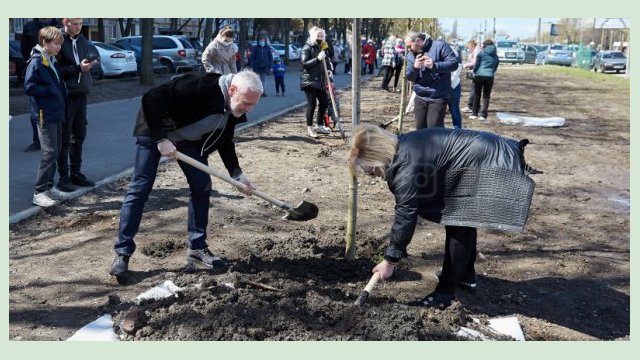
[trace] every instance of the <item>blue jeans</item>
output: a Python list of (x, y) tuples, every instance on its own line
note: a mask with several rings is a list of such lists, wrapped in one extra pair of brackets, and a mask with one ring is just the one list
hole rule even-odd
[[(116, 254), (131, 256), (136, 248), (134, 238), (139, 228), (145, 204), (153, 187), (159, 162), (161, 156), (154, 141), (149, 136), (138, 136), (136, 144), (136, 153), (134, 173), (122, 206), (118, 234), (114, 247)], [(182, 162), (178, 162), (187, 180), (190, 190), (190, 197), (188, 205), (188, 239), (187, 244), (190, 249), (201, 249), (207, 247), (206, 240), (207, 234), (209, 202), (211, 190), (211, 182), (210, 175)], [(204, 164), (208, 164), (207, 157), (200, 155), (201, 147), (201, 141), (183, 141), (176, 144), (177, 150)]]
[(449, 97), (448, 101), (449, 111), (452, 117), (453, 127), (458, 129), (462, 127), (461, 123), (462, 121), (462, 117), (460, 109), (461, 88), (461, 84), (457, 84), (459, 85), (451, 91)]

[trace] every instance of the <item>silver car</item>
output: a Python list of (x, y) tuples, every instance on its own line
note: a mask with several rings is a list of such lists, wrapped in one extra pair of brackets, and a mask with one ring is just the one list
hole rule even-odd
[(497, 53), (500, 63), (509, 63), (518, 64), (522, 65), (525, 60), (525, 53), (516, 41), (504, 40), (498, 40), (496, 43)]
[(626, 69), (627, 59), (623, 52), (617, 51), (602, 51), (597, 53), (593, 61), (593, 68), (595, 72), (600, 71), (604, 73), (606, 71), (615, 71), (618, 73)]
[[(167, 35), (153, 35), (153, 53), (157, 55), (161, 64), (167, 68), (170, 73), (179, 72), (186, 70), (193, 70), (198, 66), (196, 51), (188, 41), (180, 37)], [(142, 47), (142, 36), (129, 36), (120, 39), (113, 43), (117, 46), (121, 45), (132, 45)]]

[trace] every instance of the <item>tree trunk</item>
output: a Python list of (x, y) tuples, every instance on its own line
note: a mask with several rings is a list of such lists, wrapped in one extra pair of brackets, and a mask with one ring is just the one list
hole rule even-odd
[(303, 35), (305, 39), (303, 42), (305, 41), (309, 34), (308, 35), (309, 23), (309, 18), (303, 18)]
[(202, 30), (202, 26), (203, 24), (205, 19), (204, 18), (200, 18), (198, 21), (198, 23), (197, 34), (195, 36), (199, 39), (201, 38)]
[[(133, 19), (131, 18), (125, 18), (127, 19), (122, 18), (118, 18), (118, 22), (120, 31), (122, 37), (131, 35), (131, 31), (133, 23)], [(124, 23), (125, 19), (126, 21), (126, 26)]]
[(245, 50), (246, 48), (248, 29), (248, 19), (246, 18), (241, 18), (240, 21), (240, 31), (238, 40), (239, 44), (239, 49), (242, 61), (242, 66), (247, 63), (246, 52)]
[(105, 36), (104, 19), (102, 18), (98, 18), (98, 41), (103, 42), (105, 42)]
[(206, 48), (208, 45), (210, 43), (213, 31), (213, 19), (211, 18), (206, 18), (205, 21), (205, 25), (203, 39), (203, 48)]
[(154, 80), (153, 78), (152, 59), (153, 43), (152, 45), (153, 37), (153, 18), (140, 18), (141, 22), (142, 44), (142, 48), (141, 50), (142, 54), (141, 65), (140, 80), (141, 84), (146, 85), (152, 85)]

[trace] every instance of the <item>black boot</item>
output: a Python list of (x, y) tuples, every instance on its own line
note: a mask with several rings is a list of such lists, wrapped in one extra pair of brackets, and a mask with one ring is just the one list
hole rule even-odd
[(128, 273), (128, 265), (130, 257), (131, 256), (117, 254), (111, 266), (109, 274), (113, 276), (126, 276)]

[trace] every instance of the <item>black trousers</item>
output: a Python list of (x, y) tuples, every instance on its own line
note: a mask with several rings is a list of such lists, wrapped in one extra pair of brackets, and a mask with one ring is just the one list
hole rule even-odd
[[(494, 81), (494, 77), (488, 77), (476, 76), (474, 83), (474, 99), (472, 111), (472, 114), (477, 116), (478, 115), (487, 118), (488, 114), (488, 109), (490, 101), (491, 93)], [(482, 102), (480, 101), (482, 96)]]
[(304, 89), (307, 101), (306, 118), (307, 126), (312, 126), (313, 122), (313, 117), (316, 106), (316, 100), (319, 107), (316, 117), (318, 126), (324, 125), (324, 115), (326, 112), (329, 104), (327, 98), (327, 93), (323, 90), (317, 89), (310, 87)]
[(462, 280), (465, 275), (475, 274), (475, 264), (477, 253), (477, 228), (453, 226), (445, 226), (446, 237), (445, 244), (444, 258), (440, 280), (435, 291), (450, 294), (454, 294), (456, 285)]
[(82, 147), (86, 136), (87, 126), (87, 120), (86, 116), (87, 110), (87, 95), (75, 95), (68, 97), (68, 116), (67, 120), (62, 127), (62, 142), (58, 159), (58, 170), (60, 178), (67, 177), (71, 174), (76, 174), (80, 172), (82, 160)]
[(274, 77), (275, 81), (276, 94), (280, 93), (280, 90), (283, 95), (286, 93), (285, 92), (285, 86), (284, 77)]
[(446, 113), (446, 101), (427, 102), (421, 99), (416, 96), (414, 102), (414, 112), (416, 123), (416, 130), (435, 127), (444, 127), (444, 120)]

